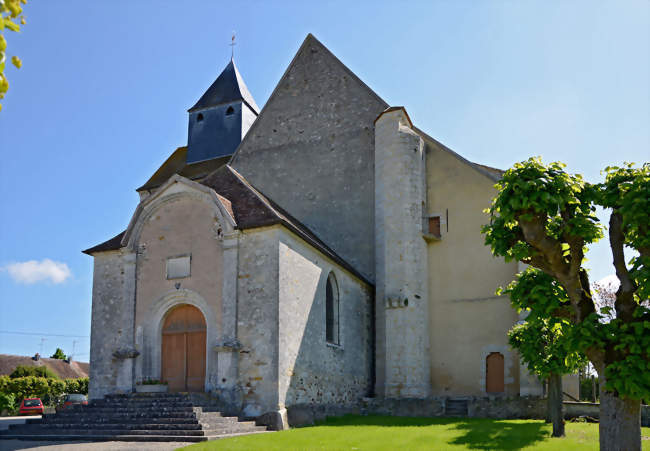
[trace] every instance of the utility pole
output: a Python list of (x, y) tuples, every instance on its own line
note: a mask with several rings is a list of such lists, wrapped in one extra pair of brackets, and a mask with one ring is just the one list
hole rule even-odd
[(43, 356), (43, 349), (44, 343), (46, 340), (45, 338), (41, 338), (40, 343), (40, 355)]

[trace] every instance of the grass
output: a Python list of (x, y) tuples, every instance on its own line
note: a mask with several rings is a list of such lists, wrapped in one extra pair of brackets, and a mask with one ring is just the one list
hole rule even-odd
[[(237, 437), (200, 443), (182, 449), (190, 451), (211, 450), (395, 450), (403, 451), (422, 450), (563, 450), (598, 450), (598, 425), (585, 423), (566, 423), (566, 438), (550, 438), (551, 426), (539, 420), (500, 420), (484, 419), (416, 418), (377, 416), (349, 416), (331, 418), (314, 426), (273, 433)], [(644, 439), (642, 449), (650, 451), (650, 439)], [(650, 428), (642, 428), (642, 435), (650, 438)]]

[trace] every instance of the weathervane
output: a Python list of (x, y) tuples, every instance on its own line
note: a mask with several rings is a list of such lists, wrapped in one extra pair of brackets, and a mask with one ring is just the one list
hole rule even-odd
[(234, 46), (236, 45), (235, 38), (235, 32), (233, 31), (231, 40), (231, 44), (229, 44), (231, 47), (231, 60), (235, 59), (234, 58)]

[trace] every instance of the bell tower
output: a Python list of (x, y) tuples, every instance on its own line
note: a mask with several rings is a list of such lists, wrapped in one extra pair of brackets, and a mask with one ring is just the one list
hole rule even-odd
[(259, 113), (259, 109), (244, 82), (232, 58), (226, 67), (193, 107), (189, 109), (187, 165), (216, 158), (232, 155)]

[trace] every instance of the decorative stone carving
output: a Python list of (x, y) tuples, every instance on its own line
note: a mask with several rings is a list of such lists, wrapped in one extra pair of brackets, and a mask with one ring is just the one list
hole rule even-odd
[(130, 359), (138, 357), (140, 353), (137, 349), (129, 347), (124, 347), (126, 348), (120, 348), (113, 352), (112, 356), (116, 359)]

